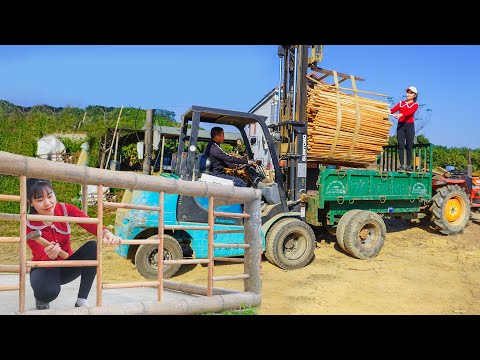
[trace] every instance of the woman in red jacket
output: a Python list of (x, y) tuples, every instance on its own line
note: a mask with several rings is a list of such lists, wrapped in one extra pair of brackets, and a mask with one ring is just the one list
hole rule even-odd
[[(412, 172), (412, 152), (414, 141), (415, 132), (414, 125), (414, 114), (418, 108), (417, 98), (418, 94), (417, 88), (415, 86), (411, 86), (406, 89), (406, 101), (401, 101), (391, 109), (391, 114), (398, 119), (397, 132), (397, 139), (399, 146), (399, 158), (400, 166), (398, 171), (403, 171)], [(404, 155), (406, 149), (407, 164), (406, 169), (404, 165)], [(400, 112), (397, 114), (393, 113)]]
[[(81, 276), (78, 297), (74, 307), (87, 306), (87, 298), (96, 275), (96, 266), (87, 267), (64, 267), (32, 268), (30, 272), (30, 281), (34, 294), (37, 309), (49, 309), (49, 303), (58, 297), (62, 285), (70, 282)], [(50, 245), (45, 247), (34, 240), (28, 240), (27, 242), (33, 254), (32, 261), (50, 261), (59, 259), (59, 251), (63, 250), (70, 256), (65, 260), (96, 260), (97, 242), (92, 240), (87, 242), (74, 252), (71, 247), (70, 239), (71, 229), (69, 223), (40, 221), (27, 221), (27, 233), (37, 230), (41, 231), (43, 238), (50, 241)], [(73, 204), (57, 202), (55, 193), (50, 181), (46, 180), (29, 178), (27, 182), (27, 200), (30, 214), (54, 216), (89, 217)], [(122, 239), (116, 236), (104, 227), (103, 232), (103, 241), (108, 245), (117, 245)], [(77, 224), (92, 234), (97, 236), (97, 224)]]

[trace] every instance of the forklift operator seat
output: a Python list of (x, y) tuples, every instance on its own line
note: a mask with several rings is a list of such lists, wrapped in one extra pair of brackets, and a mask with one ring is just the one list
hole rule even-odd
[[(196, 155), (195, 158), (193, 170), (193, 173), (196, 179), (200, 177), (202, 173), (207, 173), (205, 174), (213, 175), (209, 170), (210, 164), (210, 160), (205, 154), (201, 153)], [(177, 157), (177, 153), (172, 153), (172, 159), (171, 163), (173, 173), (180, 177), (186, 172), (186, 152), (184, 152), (184, 156), (180, 157), (180, 170), (178, 174), (176, 172), (176, 167), (178, 159)]]
[(197, 154), (195, 160), (194, 172), (196, 177), (200, 177), (202, 173), (210, 174), (211, 175), (212, 174), (209, 170), (210, 165), (210, 161), (208, 157), (203, 153), (199, 154)]

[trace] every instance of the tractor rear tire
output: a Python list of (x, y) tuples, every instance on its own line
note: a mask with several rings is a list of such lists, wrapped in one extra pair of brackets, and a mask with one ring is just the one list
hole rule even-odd
[(363, 210), (355, 209), (354, 210), (350, 210), (345, 213), (340, 219), (337, 226), (336, 233), (337, 242), (340, 247), (343, 251), (348, 252), (345, 247), (343, 238), (344, 236), (345, 226), (348, 222), (351, 217), (352, 216), (362, 211)]
[[(140, 274), (147, 279), (158, 279), (158, 246), (154, 244), (145, 244), (139, 246), (135, 255), (135, 266)], [(179, 260), (183, 258), (183, 254), (181, 246), (175, 238), (169, 235), (164, 235), (163, 260)], [(182, 264), (170, 264), (168, 265), (163, 265), (163, 278), (166, 279), (171, 277), (178, 271)], [(158, 234), (151, 236), (147, 239), (158, 239)]]
[(436, 194), (432, 198), (432, 203), (429, 209), (432, 215), (431, 217), (431, 221), (435, 228), (441, 233), (446, 235), (450, 235), (462, 233), (469, 220), (471, 207), (469, 196), (465, 192), (462, 188), (457, 185), (448, 185), (438, 189)]
[(268, 261), (284, 270), (289, 270), (298, 269), (304, 267), (313, 261), (314, 257), (314, 252), (316, 244), (316, 237), (311, 227), (304, 222), (296, 218), (285, 218), (272, 225), (266, 236), (266, 250), (265, 254)]
[(386, 237), (386, 225), (382, 218), (375, 212), (365, 210), (361, 210), (350, 217), (345, 225), (345, 229), (343, 239), (346, 251), (353, 256), (359, 259), (368, 259), (376, 257), (379, 253), (384, 244)]

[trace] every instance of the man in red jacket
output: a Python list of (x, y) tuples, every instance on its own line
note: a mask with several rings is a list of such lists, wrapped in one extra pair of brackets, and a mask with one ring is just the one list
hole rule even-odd
[[(400, 166), (397, 171), (403, 171), (412, 172), (412, 152), (414, 141), (415, 132), (414, 123), (414, 114), (418, 108), (417, 97), (418, 99), (418, 91), (415, 86), (411, 86), (406, 89), (406, 101), (401, 101), (391, 109), (391, 114), (398, 119), (397, 132), (397, 139), (399, 146), (399, 158)], [(404, 157), (405, 149), (407, 154), (407, 167), (404, 166)], [(398, 115), (394, 113), (399, 112)]]
[[(49, 309), (49, 303), (58, 297), (62, 285), (70, 282), (81, 276), (79, 291), (75, 307), (87, 306), (87, 298), (96, 275), (96, 266), (81, 267), (62, 267), (32, 268), (30, 272), (30, 282), (35, 296), (37, 309)], [(40, 230), (43, 238), (50, 241), (50, 245), (45, 247), (34, 240), (28, 240), (27, 242), (33, 254), (32, 261), (50, 261), (59, 259), (59, 254), (62, 249), (70, 256), (66, 260), (96, 260), (97, 242), (92, 240), (87, 242), (74, 252), (71, 247), (70, 239), (71, 229), (69, 223), (45, 221), (27, 221), (27, 234), (36, 230)], [(27, 199), (31, 214), (52, 216), (89, 217), (75, 206), (67, 203), (58, 203), (51, 182), (46, 180), (28, 178), (27, 183)], [(116, 246), (122, 239), (116, 236), (104, 227), (102, 232), (104, 244)], [(97, 224), (77, 224), (93, 235), (97, 236)]]

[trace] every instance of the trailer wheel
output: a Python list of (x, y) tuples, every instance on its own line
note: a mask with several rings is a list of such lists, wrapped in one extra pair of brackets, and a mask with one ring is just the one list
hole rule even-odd
[(386, 226), (382, 218), (375, 212), (365, 210), (361, 210), (360, 212), (354, 214), (350, 217), (345, 225), (343, 240), (346, 251), (356, 258), (363, 259), (369, 259), (377, 256), (384, 244), (386, 237)]
[(446, 235), (457, 234), (463, 231), (469, 220), (471, 206), (469, 197), (462, 188), (457, 185), (448, 185), (438, 189), (436, 194), (432, 198), (432, 204), (429, 209), (432, 212), (431, 221), (440, 232)]
[(363, 210), (355, 209), (354, 210), (350, 210), (345, 213), (340, 219), (337, 226), (336, 234), (337, 242), (340, 247), (343, 251), (348, 252), (345, 248), (343, 237), (344, 237), (345, 226), (348, 222), (351, 217), (356, 214), (362, 211)]
[[(158, 279), (158, 246), (154, 244), (144, 244), (139, 247), (135, 255), (135, 266), (140, 274), (147, 279)], [(168, 235), (164, 235), (163, 260), (179, 260), (183, 258), (183, 254), (181, 246), (175, 238)], [(163, 265), (163, 278), (167, 279), (173, 276), (179, 269), (181, 265), (179, 263), (174, 265)], [(158, 234), (148, 237), (147, 239), (158, 239)]]
[(266, 238), (266, 250), (265, 254), (267, 259), (273, 264), (285, 270), (291, 270), (304, 267), (310, 263), (314, 258), (315, 242), (315, 235), (311, 227), (301, 220), (294, 218), (287, 218), (279, 221), (273, 225), (268, 232)]

